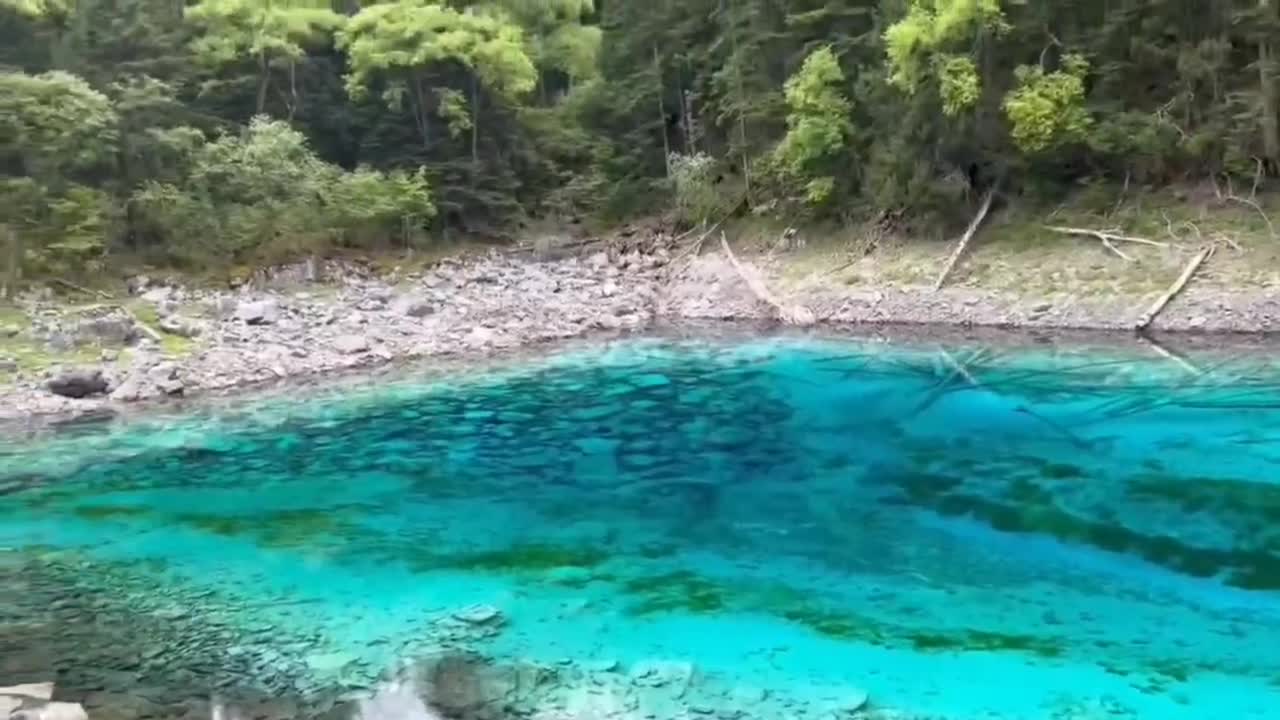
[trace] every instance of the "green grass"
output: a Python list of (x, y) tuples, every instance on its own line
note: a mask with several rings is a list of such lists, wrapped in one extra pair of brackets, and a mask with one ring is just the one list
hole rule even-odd
[[(1229, 237), (1242, 248), (1240, 252), (1224, 247), (1197, 276), (1197, 285), (1227, 288), (1280, 288), (1280, 238), (1273, 238), (1264, 217), (1247, 204), (1219, 200), (1209, 188), (1182, 188), (1124, 193), (1120, 187), (1099, 186), (1082, 189), (1061, 205), (1034, 205), (1023, 201), (1001, 207), (991, 214), (947, 284), (954, 286), (995, 290), (1044, 298), (1113, 295), (1145, 296), (1161, 293), (1180, 273), (1190, 256), (1204, 243)], [(816, 285), (834, 287), (931, 286), (962, 231), (876, 237), (877, 249), (864, 257), (863, 248), (877, 234), (873, 227), (823, 225), (800, 228), (807, 247), (780, 255), (779, 289), (792, 291)], [(1122, 251), (1138, 260), (1127, 263), (1094, 239), (1066, 236), (1046, 229), (1048, 225), (1110, 230), (1176, 245), (1167, 249), (1120, 242)], [(730, 227), (729, 237), (747, 253), (769, 249), (782, 229), (774, 223), (751, 220)], [(1280, 223), (1280, 193), (1259, 195), (1257, 201), (1274, 223)]]

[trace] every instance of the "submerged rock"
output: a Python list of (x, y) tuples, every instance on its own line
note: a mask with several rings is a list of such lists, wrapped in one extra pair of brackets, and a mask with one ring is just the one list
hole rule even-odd
[(96, 395), (105, 394), (109, 386), (101, 369), (75, 369), (63, 371), (47, 381), (46, 386), (52, 394), (75, 399), (80, 399)]
[(502, 612), (497, 608), (490, 605), (479, 604), (460, 609), (452, 614), (454, 618), (472, 625), (483, 625), (498, 624), (503, 621)]

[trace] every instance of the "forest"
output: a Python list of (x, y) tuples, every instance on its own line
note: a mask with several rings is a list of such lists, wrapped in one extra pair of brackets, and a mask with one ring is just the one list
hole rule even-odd
[(89, 274), (123, 259), (182, 269), (276, 262), (304, 253), (416, 248), (456, 235), (502, 239), (528, 221), (602, 224), (668, 211), (688, 225), (736, 214), (881, 224), (902, 232), (963, 227), (986, 196), (1009, 202), (1052, 202), (1083, 186), (1151, 188), (1205, 182), (1255, 190), (1280, 173), (1279, 12), (1275, 0), (197, 0), (0, 0), (0, 271), (6, 291), (40, 275)]

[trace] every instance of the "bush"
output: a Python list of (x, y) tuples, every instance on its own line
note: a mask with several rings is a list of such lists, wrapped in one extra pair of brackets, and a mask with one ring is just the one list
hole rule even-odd
[(189, 175), (178, 183), (146, 183), (131, 199), (140, 225), (165, 242), (172, 259), (191, 265), (212, 261), (227, 264), (256, 260), (283, 260), (295, 255), (323, 252), (338, 244), (368, 247), (392, 240), (406, 244), (419, 235), (435, 211), (425, 173), (396, 171), (389, 174), (363, 168), (350, 173), (321, 161), (307, 146), (304, 137), (286, 124), (257, 117), (243, 134), (224, 136), (195, 150)]

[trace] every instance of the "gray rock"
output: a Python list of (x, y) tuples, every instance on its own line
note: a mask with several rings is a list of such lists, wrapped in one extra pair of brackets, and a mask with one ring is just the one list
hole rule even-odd
[(134, 320), (130, 317), (118, 315), (108, 315), (106, 316), (84, 319), (77, 323), (74, 334), (76, 339), (82, 342), (97, 342), (117, 344), (126, 344), (136, 339), (138, 335), (138, 329)]
[(76, 347), (76, 339), (69, 334), (59, 331), (55, 331), (50, 333), (45, 339), (45, 345), (49, 346), (50, 350), (55, 350), (60, 352), (64, 352)]
[(150, 283), (150, 279), (143, 275), (138, 275), (126, 279), (126, 286), (127, 292), (131, 295), (137, 295), (147, 290)]
[(22, 331), (19, 327), (8, 325), (0, 326), (0, 338), (12, 338), (17, 336)]
[(193, 338), (197, 337), (201, 334), (202, 330), (201, 326), (195, 321), (185, 318), (177, 316), (167, 316), (158, 321), (158, 326), (160, 330), (169, 334), (186, 338)]
[(434, 303), (427, 299), (420, 297), (408, 296), (398, 299), (393, 305), (393, 310), (398, 314), (410, 317), (421, 318), (433, 314), (436, 310)]
[(47, 381), (46, 386), (49, 391), (56, 395), (70, 398), (79, 399), (95, 395), (105, 394), (108, 388), (108, 384), (101, 369), (80, 368), (62, 371)]
[(16, 360), (9, 358), (0, 358), (0, 373), (9, 373), (16, 372), (19, 366)]
[(153, 386), (143, 372), (134, 372), (125, 378), (110, 394), (111, 399), (123, 402), (135, 402), (151, 395)]
[(332, 341), (332, 347), (337, 352), (346, 355), (350, 355), (364, 353), (369, 351), (370, 345), (366, 337), (355, 335), (344, 335), (336, 338)]
[(271, 325), (279, 321), (280, 311), (277, 301), (273, 299), (263, 299), (265, 300), (239, 302), (235, 314), (235, 318), (249, 325)]
[(463, 339), (464, 344), (471, 348), (480, 348), (492, 345), (495, 339), (495, 333), (488, 328), (477, 326), (470, 331)]
[(589, 267), (597, 270), (602, 269), (610, 265), (609, 257), (606, 251), (600, 251), (589, 256), (586, 262)]

